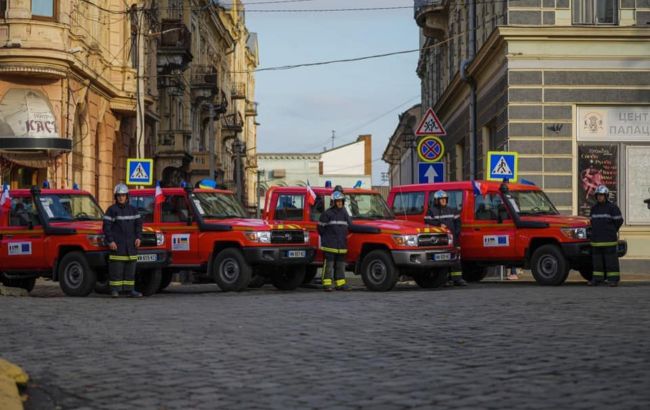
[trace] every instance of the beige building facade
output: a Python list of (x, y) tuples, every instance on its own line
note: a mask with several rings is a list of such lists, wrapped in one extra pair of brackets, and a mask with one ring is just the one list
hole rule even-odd
[[(500, 2), (474, 2), (415, 0), (415, 18), (421, 29), (423, 49), (418, 70), (422, 83), (422, 109), (433, 107), (449, 133), (444, 139), (450, 180), (485, 176), (484, 158), (487, 150), (510, 150), (520, 153), (519, 176), (540, 185), (563, 213), (587, 215), (593, 200), (593, 188), (604, 183), (613, 192), (626, 220), (620, 236), (630, 242), (626, 266), (647, 266), (649, 256), (646, 244), (650, 239), (650, 214), (642, 200), (650, 195), (650, 186), (644, 171), (650, 146), (650, 22), (650, 2), (643, 0), (527, 0)], [(476, 21), (472, 23), (470, 3), (476, 4)]]

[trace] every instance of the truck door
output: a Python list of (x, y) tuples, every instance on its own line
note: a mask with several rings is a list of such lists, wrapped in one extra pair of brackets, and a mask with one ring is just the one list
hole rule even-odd
[(41, 221), (35, 208), (31, 197), (14, 197), (12, 199), (8, 225), (0, 230), (0, 258), (2, 261), (2, 267), (8, 270), (37, 269), (42, 269), (47, 268), (44, 249), (44, 234)]
[(499, 192), (489, 192), (485, 195), (474, 195), (473, 214), (468, 209), (464, 209), (464, 219), (462, 224), (461, 247), (463, 258), (469, 260), (512, 260), (516, 259), (515, 243), (516, 229), (514, 222), (504, 205), (503, 198)]
[(198, 226), (193, 216), (185, 195), (165, 195), (164, 201), (160, 206), (160, 224), (158, 225), (165, 235), (165, 240), (167, 244), (167, 248), (172, 251), (172, 259), (174, 265), (185, 265), (189, 266), (196, 265), (199, 252), (198, 246), (200, 238), (199, 237)]

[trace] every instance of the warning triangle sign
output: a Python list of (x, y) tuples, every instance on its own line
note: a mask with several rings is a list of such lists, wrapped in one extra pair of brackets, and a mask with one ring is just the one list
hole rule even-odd
[(430, 107), (422, 119), (415, 132), (416, 136), (431, 135), (445, 136), (446, 132), (436, 114)]
[(148, 179), (148, 175), (141, 163), (137, 163), (136, 167), (132, 173), (130, 178), (135, 180)]
[(491, 173), (494, 175), (510, 176), (514, 174), (513, 173), (506, 160), (503, 156), (501, 156)]

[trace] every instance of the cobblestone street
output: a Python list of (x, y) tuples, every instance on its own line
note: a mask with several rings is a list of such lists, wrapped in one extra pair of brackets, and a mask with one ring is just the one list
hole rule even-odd
[(218, 292), (215, 285), (172, 286), (170, 290), (150, 298), (114, 300), (96, 295), (86, 298), (63, 297), (54, 283), (39, 283), (30, 298), (1, 298), (0, 352), (3, 357), (23, 367), (32, 379), (26, 409), (83, 408), (94, 409), (335, 408), (394, 409), (403, 408), (522, 408), (591, 409), (595, 408), (642, 409), (650, 403), (650, 282), (627, 282), (618, 288), (589, 288), (582, 283), (569, 283), (560, 287), (542, 287), (529, 283), (486, 283), (429, 291), (406, 284), (389, 293), (370, 293), (357, 286), (353, 292), (326, 294), (313, 288), (284, 293), (269, 287), (236, 294)]

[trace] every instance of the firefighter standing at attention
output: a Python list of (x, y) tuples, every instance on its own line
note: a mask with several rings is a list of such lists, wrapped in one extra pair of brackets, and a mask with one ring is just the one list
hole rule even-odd
[(124, 184), (120, 183), (115, 186), (114, 193), (115, 203), (108, 208), (103, 219), (103, 231), (109, 247), (112, 252), (109, 256), (109, 278), (112, 297), (118, 297), (122, 292), (134, 297), (142, 297), (141, 293), (135, 290), (135, 277), (137, 258), (137, 249), (140, 245), (142, 233), (142, 218), (136, 209), (128, 203), (129, 188)]
[[(460, 237), (461, 227), (460, 216), (457, 210), (447, 206), (448, 202), (448, 196), (445, 191), (439, 190), (434, 193), (434, 206), (430, 207), (425, 218), (425, 223), (434, 226), (440, 226), (445, 227), (451, 231), (453, 235), (454, 241), (459, 247), (460, 243)], [(463, 279), (461, 262), (459, 257), (451, 268), (450, 274), (453, 285), (458, 286), (467, 286), (467, 282)]]
[(592, 231), (591, 243), (592, 249), (593, 277), (587, 284), (595, 286), (606, 281), (611, 286), (617, 286), (620, 279), (620, 271), (617, 251), (618, 239), (618, 232), (623, 223), (623, 218), (619, 207), (613, 203), (608, 201), (609, 194), (609, 190), (605, 185), (601, 185), (596, 188), (595, 195), (597, 202), (592, 208), (590, 215)]
[(318, 225), (318, 229), (321, 239), (321, 249), (324, 254), (324, 262), (322, 278), (323, 287), (325, 291), (332, 291), (333, 278), (336, 290), (348, 290), (350, 289), (345, 280), (345, 257), (348, 251), (347, 246), (347, 239), (349, 227), (353, 224), (351, 218), (344, 206), (345, 201), (345, 197), (341, 190), (338, 186), (331, 195), (331, 207), (321, 214)]

